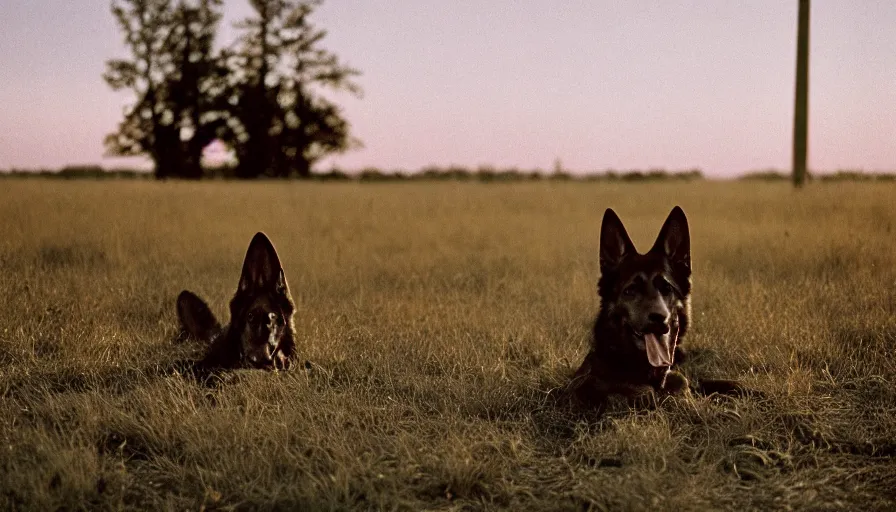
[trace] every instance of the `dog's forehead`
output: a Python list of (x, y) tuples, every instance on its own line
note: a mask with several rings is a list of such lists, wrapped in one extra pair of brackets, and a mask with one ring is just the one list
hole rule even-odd
[(254, 297), (249, 306), (250, 310), (272, 310), (276, 308), (276, 301), (271, 297), (267, 294), (261, 294)]
[(618, 271), (623, 281), (627, 281), (638, 275), (642, 275), (646, 277), (669, 272), (669, 265), (667, 260), (664, 256), (651, 253), (646, 254), (633, 254), (626, 258), (619, 266)]

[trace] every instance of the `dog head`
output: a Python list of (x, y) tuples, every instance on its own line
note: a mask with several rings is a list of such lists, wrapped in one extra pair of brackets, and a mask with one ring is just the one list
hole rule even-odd
[(600, 261), (601, 277), (599, 283), (601, 307), (612, 323), (624, 333), (622, 342), (631, 342), (636, 349), (645, 352), (651, 365), (655, 367), (671, 367), (676, 341), (686, 333), (689, 311), (691, 265), (689, 232), (687, 219), (682, 209), (676, 206), (669, 214), (652, 248), (645, 254), (638, 253), (619, 218), (612, 209), (607, 209), (603, 217), (600, 242)]
[(237, 335), (240, 341), (241, 356), (245, 364), (260, 368), (272, 367), (275, 363), (275, 358), (283, 343), (294, 334), (293, 321), (294, 306), (280, 261), (274, 247), (265, 234), (260, 232), (255, 235), (250, 244), (245, 258), (237, 291), (230, 304), (231, 316), (231, 327)]

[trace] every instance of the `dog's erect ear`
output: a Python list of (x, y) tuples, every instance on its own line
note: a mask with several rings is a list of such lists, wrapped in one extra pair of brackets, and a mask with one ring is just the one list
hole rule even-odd
[(251, 241), (245, 258), (239, 283), (238, 290), (243, 292), (248, 291), (271, 290), (288, 294), (288, 289), (285, 276), (277, 253), (272, 243), (264, 233), (258, 232)]
[(196, 295), (184, 289), (179, 295), (177, 299), (177, 313), (182, 327), (189, 335), (201, 341), (209, 342), (220, 329), (220, 325), (205, 302)]
[(671, 263), (682, 265), (688, 269), (691, 269), (690, 242), (688, 222), (684, 212), (679, 206), (675, 206), (672, 210), (663, 225), (653, 247), (651, 248), (651, 252), (665, 255)]
[(612, 209), (608, 208), (605, 212), (602, 222), (600, 238), (600, 267), (602, 272), (616, 268), (625, 257), (636, 253), (636, 250), (620, 219)]

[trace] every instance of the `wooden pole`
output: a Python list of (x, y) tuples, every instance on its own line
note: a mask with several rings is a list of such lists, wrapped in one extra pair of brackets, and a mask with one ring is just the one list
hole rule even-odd
[(810, 0), (799, 0), (796, 71), (795, 103), (794, 114), (793, 149), (793, 182), (795, 187), (802, 187), (806, 177), (807, 155), (808, 113), (809, 59), (809, 28)]

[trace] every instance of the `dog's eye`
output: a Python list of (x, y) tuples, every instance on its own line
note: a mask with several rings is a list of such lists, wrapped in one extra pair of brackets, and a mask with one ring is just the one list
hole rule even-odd
[(624, 288), (623, 293), (622, 291), (624, 297), (631, 298), (637, 295), (637, 287), (633, 284)]
[(247, 317), (247, 319), (248, 323), (253, 324), (255, 320), (255, 314), (250, 312)]
[(663, 295), (668, 295), (672, 292), (672, 288), (669, 282), (664, 279), (658, 279), (655, 284), (658, 291)]

